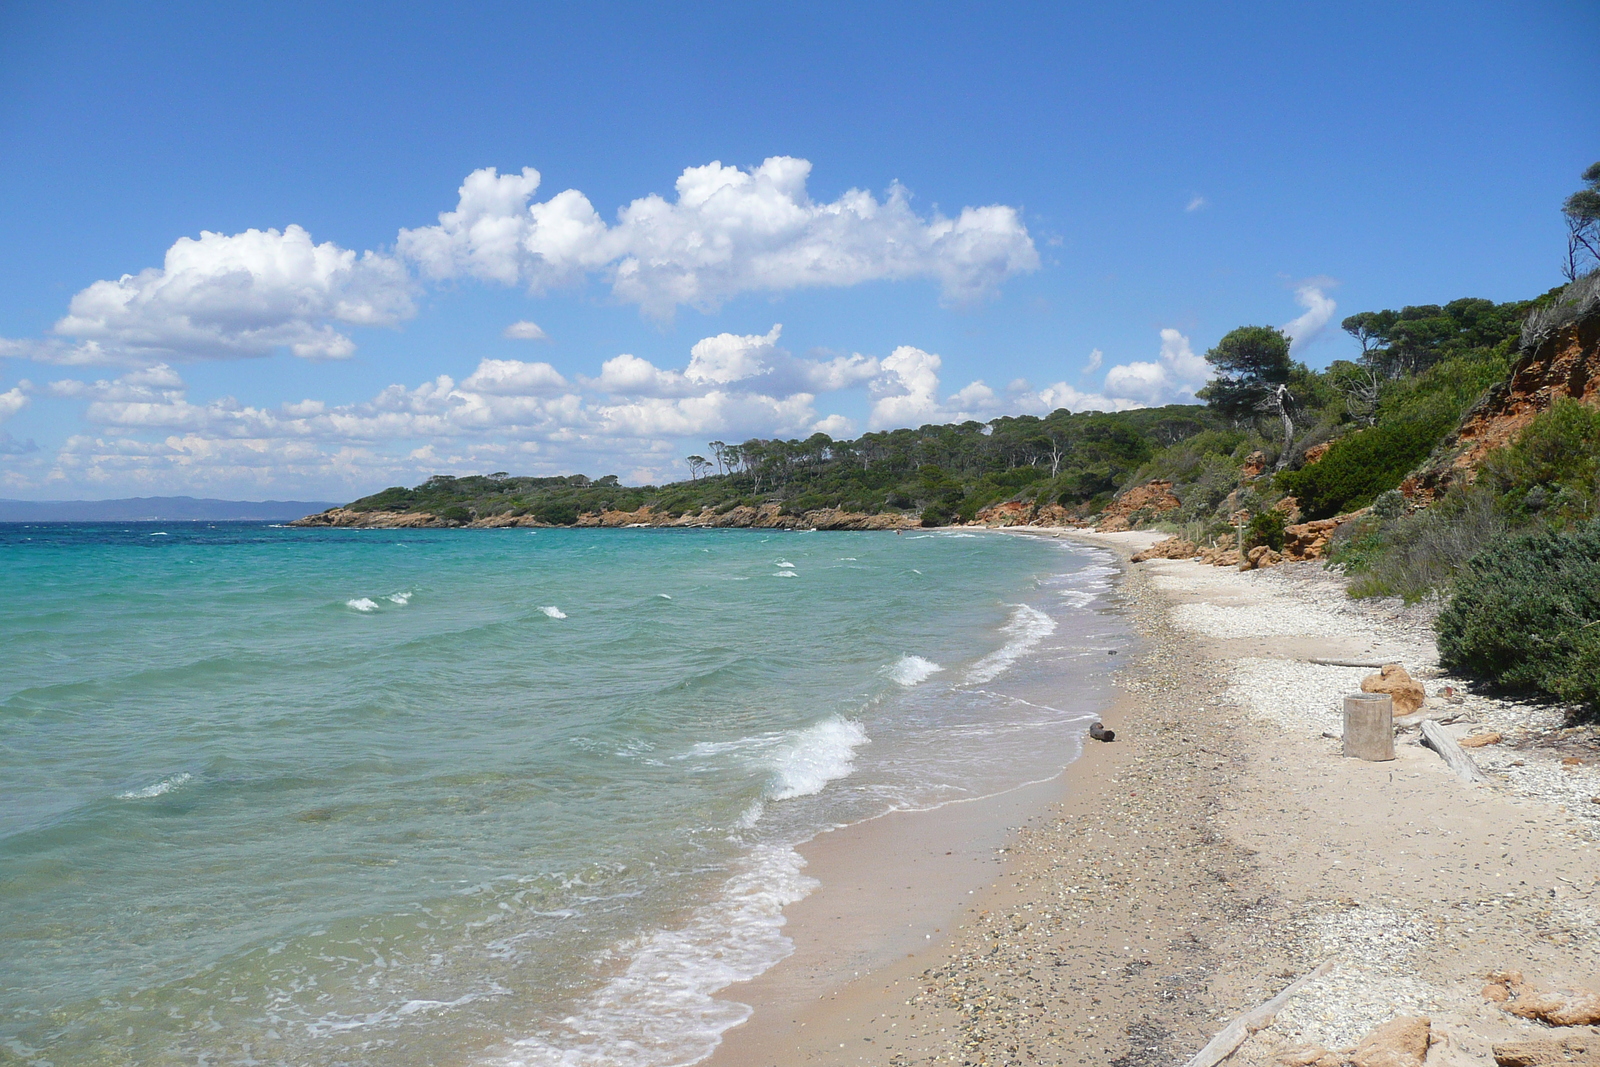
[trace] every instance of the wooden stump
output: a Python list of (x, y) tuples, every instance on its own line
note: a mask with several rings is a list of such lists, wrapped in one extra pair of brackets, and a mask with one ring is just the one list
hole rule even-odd
[(1361, 693), (1347, 696), (1344, 703), (1342, 755), (1370, 761), (1386, 761), (1395, 759), (1392, 698), (1387, 694)]

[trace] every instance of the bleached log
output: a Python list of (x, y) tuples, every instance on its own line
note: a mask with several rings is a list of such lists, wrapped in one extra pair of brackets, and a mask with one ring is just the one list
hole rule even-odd
[(1458, 743), (1438, 724), (1431, 720), (1423, 720), (1420, 725), (1423, 737), (1422, 743), (1436, 752), (1456, 775), (1464, 781), (1472, 784), (1486, 783), (1490, 780)]
[(1388, 662), (1394, 662), (1394, 660), (1384, 661), (1337, 659), (1317, 657), (1309, 657), (1305, 661), (1313, 664), (1346, 667), (1354, 667), (1380, 669)]
[(1254, 1009), (1234, 1019), (1188, 1062), (1184, 1067), (1212, 1067), (1230, 1055), (1253, 1034), (1271, 1024), (1276, 1015), (1300, 988), (1325, 974), (1334, 963), (1330, 959), (1308, 974), (1293, 982), (1276, 996)]

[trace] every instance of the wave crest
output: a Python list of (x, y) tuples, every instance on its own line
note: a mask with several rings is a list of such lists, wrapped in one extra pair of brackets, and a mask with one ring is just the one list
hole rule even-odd
[(1017, 605), (1002, 631), (1011, 637), (1001, 648), (979, 660), (969, 671), (967, 679), (969, 683), (982, 683), (990, 681), (1008, 669), (1017, 659), (1035, 646), (1044, 638), (1056, 630), (1056, 622), (1044, 613), (1027, 605)]
[(774, 801), (818, 794), (829, 782), (849, 776), (854, 770), (855, 749), (869, 740), (860, 723), (835, 716), (798, 732), (771, 754), (771, 761), (775, 774), (774, 787), (770, 794)]
[(188, 773), (180, 773), (164, 779), (154, 784), (139, 790), (131, 790), (117, 795), (119, 799), (129, 800), (138, 799), (148, 799), (158, 797), (178, 788), (192, 780), (193, 776)]
[(942, 665), (920, 656), (906, 654), (889, 667), (886, 672), (891, 679), (900, 685), (909, 688), (917, 685), (926, 680), (934, 674), (945, 670)]

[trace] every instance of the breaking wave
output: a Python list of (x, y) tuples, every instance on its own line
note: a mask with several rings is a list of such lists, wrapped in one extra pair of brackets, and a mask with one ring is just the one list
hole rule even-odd
[(133, 790), (118, 794), (118, 799), (128, 800), (141, 799), (148, 799), (158, 797), (178, 788), (192, 780), (193, 776), (188, 773), (180, 773), (164, 779), (143, 789)]
[(1001, 648), (979, 660), (968, 672), (967, 679), (968, 683), (982, 683), (990, 681), (1005, 671), (1019, 658), (1056, 630), (1056, 623), (1047, 615), (1027, 605), (1017, 605), (1010, 619), (1002, 629), (1010, 638)]
[(903, 656), (887, 669), (888, 676), (901, 686), (911, 687), (919, 684), (934, 674), (944, 670), (943, 666), (923, 657), (908, 654)]
[(697, 1062), (713, 1052), (723, 1032), (747, 1020), (751, 1007), (714, 996), (729, 985), (756, 977), (793, 951), (793, 942), (781, 932), (786, 920), (781, 909), (807, 896), (819, 883), (801, 873), (805, 860), (790, 847), (760, 845), (724, 884), (719, 899), (696, 910), (683, 927), (646, 934), (633, 948), (626, 969), (588, 997), (557, 1028), (513, 1042), (511, 1053), (494, 1062), (506, 1067), (650, 1067)]
[(569, 617), (556, 606), (542, 606), (539, 610), (545, 615), (553, 619), (564, 619)]
[(849, 776), (854, 770), (855, 749), (869, 740), (860, 723), (835, 716), (800, 731), (773, 752), (772, 763), (775, 775), (771, 797), (774, 801), (817, 794), (831, 781)]

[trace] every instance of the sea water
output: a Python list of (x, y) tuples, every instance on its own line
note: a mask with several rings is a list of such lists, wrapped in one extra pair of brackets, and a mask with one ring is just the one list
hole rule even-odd
[(665, 1065), (695, 1062), (749, 1012), (726, 987), (760, 973), (790, 951), (781, 909), (815, 888), (794, 847), (828, 827), (999, 792), (1055, 773), (1075, 756), (1127, 634), (1105, 597), (1114, 568), (1099, 551), (1054, 540), (976, 533), (776, 533), (742, 530), (300, 530), (253, 524), (0, 525), (0, 1062), (51, 1064)]

